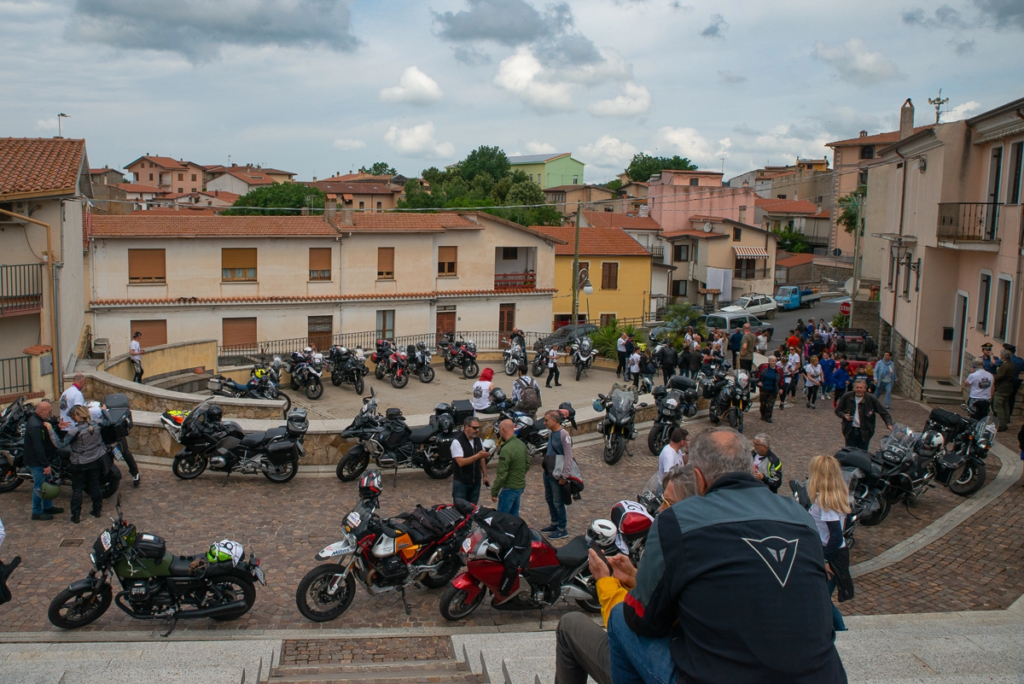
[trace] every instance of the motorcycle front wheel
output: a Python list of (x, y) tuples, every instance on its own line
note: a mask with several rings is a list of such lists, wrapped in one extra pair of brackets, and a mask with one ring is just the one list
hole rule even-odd
[(622, 457), (625, 452), (626, 446), (626, 438), (622, 435), (615, 435), (605, 439), (604, 460), (609, 465), (615, 465)]
[(454, 366), (449, 358), (446, 357), (444, 361), (444, 365), (446, 370), (451, 372), (454, 368)]
[(423, 368), (418, 375), (419, 379), (422, 383), (430, 383), (435, 377), (435, 372), (433, 368), (428, 365)]
[(400, 372), (396, 372), (391, 378), (391, 385), (397, 389), (402, 389), (407, 385), (409, 380), (408, 373), (404, 370)]
[(322, 382), (318, 379), (315, 379), (310, 381), (305, 388), (305, 394), (309, 400), (314, 400), (318, 399), (323, 395), (324, 387)]
[(334, 386), (339, 386), (342, 384), (343, 380), (342, 376), (338, 373), (331, 373), (331, 381)]
[(194, 479), (200, 475), (207, 467), (207, 461), (205, 457), (196, 455), (190, 464), (186, 458), (175, 458), (172, 464), (172, 471), (174, 475), (181, 479), (186, 480)]
[(22, 481), (17, 474), (17, 470), (4, 459), (0, 459), (0, 493), (6, 493), (12, 491), (20, 485)]
[(272, 482), (277, 483), (285, 483), (294, 478), (297, 473), (298, 467), (298, 460), (294, 458), (285, 464), (276, 465), (268, 463), (262, 472), (265, 477)]
[(579, 381), (581, 377), (583, 371), (584, 365), (581, 363), (577, 363), (576, 366), (576, 381)]
[(356, 376), (356, 380), (353, 384), (354, 389), (357, 395), (362, 395), (364, 388), (364, 382), (362, 374)]
[(450, 584), (440, 599), (440, 614), (447, 620), (454, 622), (468, 617), (483, 601), (487, 592), (483, 587), (472, 601), (467, 602), (468, 593)]
[(879, 509), (869, 516), (861, 518), (860, 523), (865, 526), (876, 526), (885, 520), (891, 510), (891, 502), (888, 497), (883, 496), (881, 499)]
[(648, 437), (648, 447), (651, 454), (655, 456), (659, 456), (667, 441), (665, 437), (666, 431), (662, 425), (654, 425), (651, 430)]
[(277, 400), (285, 400), (285, 405), (283, 409), (283, 419), (286, 421), (291, 407), (292, 402), (290, 396), (279, 390), (278, 389), (277, 396)]
[(48, 610), (48, 618), (53, 625), (62, 629), (72, 629), (88, 625), (104, 614), (111, 604), (112, 598), (111, 588), (109, 584), (104, 584), (97, 594), (92, 588), (84, 588), (73, 591), (69, 589), (65, 589), (56, 596), (51, 603)]
[(514, 358), (509, 358), (505, 364), (505, 371), (506, 375), (511, 376), (515, 375), (517, 371), (518, 364)]
[(385, 371), (383, 363), (378, 363), (375, 368), (374, 372), (375, 376), (378, 380), (382, 380), (385, 376)]
[(987, 471), (984, 463), (968, 461), (960, 472), (955, 474), (953, 479), (950, 480), (949, 488), (952, 493), (965, 497), (977, 492), (985, 483), (987, 478)]
[(743, 412), (738, 409), (733, 409), (729, 411), (728, 422), (730, 427), (742, 433), (743, 427)]
[[(119, 488), (120, 476), (108, 476), (101, 481), (101, 496), (105, 499), (109, 498), (115, 494)], [(117, 466), (111, 466), (115, 468)]]
[(315, 622), (326, 622), (335, 619), (344, 613), (352, 603), (356, 588), (355, 574), (349, 573), (341, 583), (333, 597), (328, 591), (332, 579), (343, 571), (340, 565), (328, 564), (318, 566), (309, 571), (300, 582), (296, 591), (296, 604), (301, 614), (308, 619)]
[(336, 474), (339, 480), (343, 482), (348, 482), (356, 480), (368, 466), (370, 455), (362, 445), (356, 445), (349, 450), (342, 458), (339, 462), (336, 469)]
[(534, 377), (540, 377), (544, 372), (544, 366), (539, 364), (534, 364), (532, 368), (532, 373)]
[(464, 377), (468, 379), (472, 379), (478, 376), (479, 372), (479, 367), (476, 361), (470, 361), (463, 365), (463, 373)]

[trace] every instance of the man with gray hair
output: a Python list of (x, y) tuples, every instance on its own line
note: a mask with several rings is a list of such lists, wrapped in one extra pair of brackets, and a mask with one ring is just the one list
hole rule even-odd
[(861, 377), (854, 381), (853, 390), (844, 394), (837, 402), (836, 415), (842, 419), (842, 431), (846, 446), (868, 450), (875, 430), (875, 416), (880, 415), (888, 429), (892, 430), (893, 420), (887, 408), (873, 395), (867, 392), (867, 381)]
[(782, 481), (781, 459), (770, 448), (770, 437), (763, 432), (754, 437), (752, 454), (755, 477), (769, 488), (773, 493), (777, 493)]
[[(774, 495), (752, 476), (751, 443), (733, 429), (718, 429), (696, 436), (689, 451), (698, 496), (688, 497), (658, 515), (648, 537), (645, 552), (635, 576), (622, 583), (633, 588), (608, 615), (608, 636), (611, 676), (613, 682), (785, 682), (789, 684), (846, 684), (847, 676), (835, 647), (823, 551), (815, 524), (798, 503), (791, 499)], [(590, 567), (600, 588), (609, 572), (595, 563)]]
[(993, 392), (994, 382), (994, 376), (984, 368), (984, 358), (975, 358), (972, 363), (972, 371), (961, 385), (970, 388), (968, 406), (971, 411), (971, 418), (975, 420), (984, 419), (989, 414)]

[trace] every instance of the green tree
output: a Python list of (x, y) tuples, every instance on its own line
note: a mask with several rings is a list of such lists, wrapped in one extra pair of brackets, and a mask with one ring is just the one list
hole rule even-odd
[(778, 247), (788, 252), (795, 253), (803, 253), (807, 252), (809, 248), (804, 235), (786, 228), (785, 230), (774, 228), (771, 231), (778, 236)]
[(511, 177), (506, 177), (497, 181), (493, 186), (491, 190), (491, 198), (498, 204), (504, 204), (509, 191), (512, 186), (512, 182)]
[(506, 205), (534, 205), (543, 204), (547, 201), (542, 189), (533, 181), (527, 180), (517, 183), (513, 183), (506, 197)]
[(855, 192), (840, 198), (838, 202), (841, 212), (837, 219), (837, 223), (842, 226), (846, 232), (852, 234), (856, 227), (858, 214), (862, 214), (860, 213), (857, 206), (858, 202), (862, 202), (867, 190), (866, 186), (860, 185)]
[(498, 180), (510, 174), (511, 167), (508, 158), (502, 149), (496, 146), (489, 146), (481, 145), (458, 164), (459, 173), (466, 181), (473, 181), (480, 173), (486, 173), (494, 180)]
[(369, 167), (360, 167), (358, 172), (377, 176), (393, 176), (397, 175), (397, 170), (385, 162), (376, 162)]
[(605, 184), (608, 189), (617, 192), (623, 185), (622, 181), (617, 178)]
[[(229, 209), (223, 212), (226, 215), (273, 215), (277, 216), (297, 214), (302, 207), (311, 208), (310, 214), (321, 215), (325, 204), (326, 194), (316, 188), (299, 183), (281, 183), (257, 188), (238, 198), (233, 207), (258, 207), (262, 209)], [(273, 209), (292, 209), (295, 211), (282, 211)]]
[(683, 158), (676, 155), (672, 157), (654, 157), (639, 152), (633, 158), (626, 170), (628, 178), (632, 181), (647, 182), (652, 175), (657, 174), (666, 169), (685, 170), (696, 170), (697, 166), (687, 158)]

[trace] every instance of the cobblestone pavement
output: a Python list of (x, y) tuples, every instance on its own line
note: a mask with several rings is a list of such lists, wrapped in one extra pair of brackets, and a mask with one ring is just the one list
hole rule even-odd
[(446, 637), (398, 637), (388, 638), (284, 640), (279, 665), (337, 665), (365, 663), (395, 663), (413, 661), (451, 659), (454, 655), (451, 640)]
[[(141, 530), (163, 536), (172, 553), (195, 553), (223, 538), (238, 540), (262, 557), (269, 587), (258, 587), (255, 608), (240, 620), (221, 624), (208, 620), (178, 623), (177, 631), (300, 628), (315, 633), (322, 626), (302, 619), (295, 606), (294, 590), (302, 576), (315, 565), (314, 554), (338, 539), (338, 524), (356, 502), (355, 487), (332, 478), (301, 478), (277, 486), (260, 477), (233, 476), (224, 488), (222, 477), (203, 477), (191, 482), (177, 480), (167, 468), (145, 468), (142, 488), (122, 490), (125, 516)], [(9, 582), (15, 601), (0, 608), (0, 631), (55, 631), (45, 616), (49, 601), (67, 584), (88, 574), (88, 547), (106, 524), (87, 515), (79, 525), (72, 525), (65, 514), (52, 522), (30, 522), (30, 488), (24, 485), (0, 498), (0, 511), (9, 534), (2, 550), (5, 559), (20, 553), (24, 562)], [(603, 463), (600, 442), (583, 445), (577, 451), (586, 486), (582, 499), (568, 509), (570, 536), (583, 533), (593, 518), (606, 517), (614, 501), (635, 496), (654, 471), (657, 463), (647, 450), (643, 433), (625, 458), (613, 468)], [(773, 447), (783, 460), (785, 479), (804, 479), (809, 458), (818, 453), (832, 453), (841, 446), (838, 420), (824, 403), (812, 412), (799, 403), (775, 414), (774, 424), (762, 424), (753, 412), (747, 416), (748, 437), (764, 429), (774, 438)], [(413, 627), (448, 626), (436, 607), (442, 590), (411, 590), (406, 593), (412, 609), (407, 617), (398, 593), (371, 598), (360, 589), (349, 612), (322, 628)], [(855, 556), (867, 557), (907, 537), (960, 501), (941, 488), (929, 492), (911, 509), (918, 520), (897, 508), (880, 527), (858, 529)], [(392, 476), (386, 476), (381, 515), (393, 515), (413, 507), (450, 500), (450, 481), (435, 481), (418, 472), (399, 476), (396, 488)], [(873, 586), (875, 575), (858, 581), (859, 601), (872, 600), (867, 612), (899, 612), (919, 606), (899, 573), (890, 573), (889, 581)], [(530, 469), (521, 515), (537, 528), (549, 523), (538, 462)], [(538, 613), (504, 613), (484, 605), (465, 621), (466, 626), (537, 625)], [(79, 631), (151, 630), (160, 625), (134, 620), (113, 607), (94, 624)], [(971, 552), (983, 559), (987, 570), (1007, 548), (1005, 540), (989, 529), (975, 531), (966, 539), (985, 538), (990, 546)], [(915, 403), (894, 399), (893, 412), (896, 419), (920, 428), (928, 412)], [(994, 592), (1005, 575), (979, 575)], [(952, 610), (961, 604), (931, 601), (928, 610)], [(59, 548), (62, 539), (83, 538), (83, 547)], [(571, 608), (563, 604), (544, 613), (550, 619)], [(694, 423), (693, 430), (709, 429), (706, 419)], [(789, 486), (783, 485), (779, 495), (789, 495)], [(957, 556), (951, 562), (961, 564), (968, 558)], [(57, 504), (67, 506), (67, 491)], [(1014, 506), (1001, 508), (1010, 516)], [(1020, 589), (1008, 585), (1007, 594)], [(942, 570), (955, 574), (956, 566)], [(920, 595), (929, 590), (926, 580)], [(970, 586), (977, 593), (977, 579)]]

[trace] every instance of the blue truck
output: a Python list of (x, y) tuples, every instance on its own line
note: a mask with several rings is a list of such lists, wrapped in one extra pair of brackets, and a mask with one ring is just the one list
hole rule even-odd
[(792, 310), (802, 308), (813, 308), (817, 302), (821, 301), (821, 294), (816, 294), (810, 289), (801, 290), (798, 286), (780, 286), (777, 291), (774, 297), (779, 309), (784, 310)]

